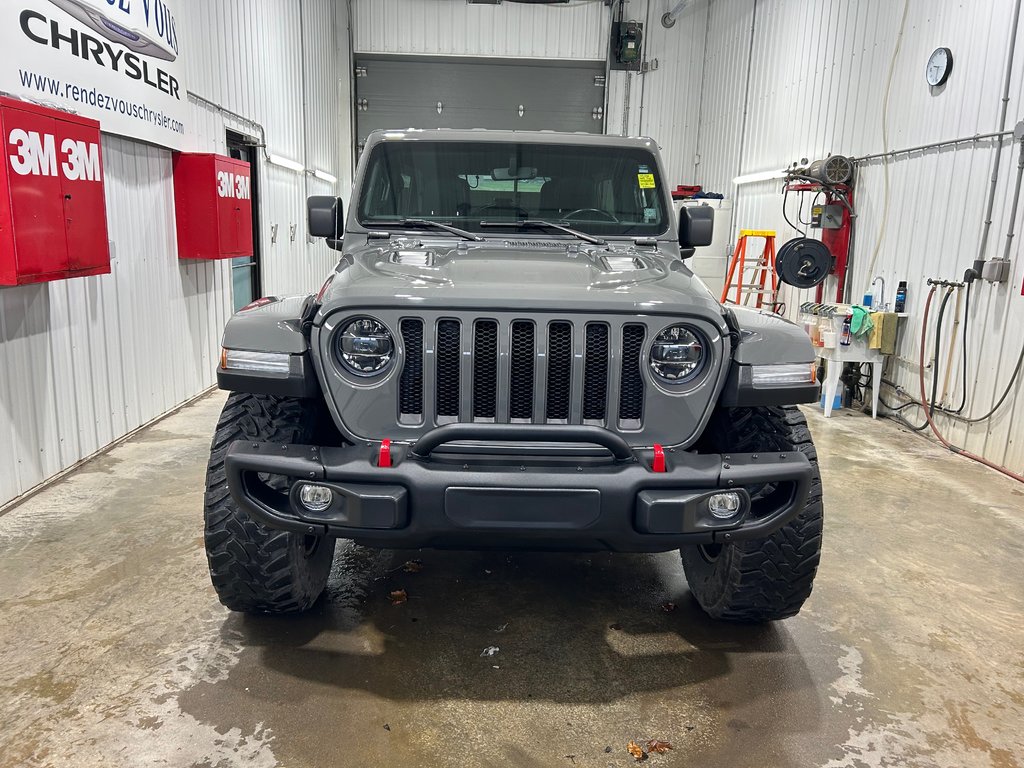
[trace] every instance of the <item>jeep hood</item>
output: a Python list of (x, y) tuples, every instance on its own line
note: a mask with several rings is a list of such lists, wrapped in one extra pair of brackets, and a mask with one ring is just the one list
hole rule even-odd
[(323, 295), (320, 317), (337, 309), (391, 306), (534, 311), (626, 312), (635, 314), (688, 313), (704, 315), (724, 328), (720, 306), (702, 281), (693, 274), (678, 257), (655, 248), (616, 244), (610, 248), (558, 241), (493, 242), (426, 245), (419, 241), (391, 240), (386, 246), (362, 247), (345, 254)]

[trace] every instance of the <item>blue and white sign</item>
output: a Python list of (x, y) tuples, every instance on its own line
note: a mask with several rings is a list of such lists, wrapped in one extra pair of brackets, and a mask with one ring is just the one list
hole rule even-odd
[(0, 90), (31, 101), (66, 109), (98, 120), (105, 131), (177, 149), (184, 148), (189, 110), (178, 24), (174, 12), (175, 0), (1, 0), (0, 5), (0, 50), (5, 51), (0, 64)]

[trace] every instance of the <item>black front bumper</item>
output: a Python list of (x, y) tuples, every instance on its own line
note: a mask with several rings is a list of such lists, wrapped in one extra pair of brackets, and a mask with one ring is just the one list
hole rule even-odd
[[(728, 542), (765, 537), (797, 515), (805, 503), (814, 470), (801, 452), (716, 455), (666, 451), (665, 472), (653, 472), (654, 451), (631, 450), (617, 435), (597, 427), (459, 425), (437, 428), (414, 446), (394, 446), (391, 467), (378, 466), (379, 446), (324, 447), (246, 442), (234, 442), (226, 455), (227, 480), (233, 497), (250, 515), (272, 528), (353, 539), (364, 545), (391, 548), (509, 548), (607, 550), (637, 552), (667, 551), (687, 544)], [(310, 483), (330, 487), (335, 501), (325, 511), (311, 512), (299, 502), (301, 487)], [(708, 497), (725, 490), (739, 492), (742, 509), (730, 519), (717, 519), (708, 508)], [(290, 494), (274, 490), (260, 478), (261, 473), (292, 478)], [(771, 483), (775, 489), (768, 497), (752, 503), (745, 488)], [(511, 441), (521, 440), (522, 453), (509, 452)], [(593, 444), (608, 450), (594, 452)]]

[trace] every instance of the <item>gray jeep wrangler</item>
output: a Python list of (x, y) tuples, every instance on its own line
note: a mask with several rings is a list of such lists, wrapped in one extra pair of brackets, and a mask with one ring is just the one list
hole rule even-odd
[(643, 552), (679, 550), (693, 597), (714, 618), (757, 622), (794, 616), (811, 592), (822, 536), (822, 493), (814, 445), (797, 404), (817, 400), (812, 347), (802, 330), (773, 314), (722, 306), (686, 265), (695, 247), (710, 244), (714, 212), (707, 206), (684, 207), (675, 218), (657, 145), (649, 139), (564, 134), (445, 130), (378, 132), (370, 136), (357, 170), (351, 207), (346, 218), (338, 198), (310, 198), (308, 231), (342, 253), (337, 267), (315, 295), (261, 299), (233, 316), (225, 329), (218, 381), (230, 394), (213, 440), (205, 500), (205, 539), (212, 581), (223, 604), (236, 611), (285, 612), (309, 609), (326, 586), (337, 537), (378, 548), (538, 549)]

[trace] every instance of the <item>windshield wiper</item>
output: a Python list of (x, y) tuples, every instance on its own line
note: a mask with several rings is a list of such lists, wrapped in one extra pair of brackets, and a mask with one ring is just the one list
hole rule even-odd
[(512, 227), (521, 228), (528, 227), (537, 229), (540, 228), (549, 228), (569, 234), (579, 239), (594, 245), (606, 245), (606, 241), (600, 238), (595, 237), (563, 225), (543, 220), (525, 219), (507, 222), (493, 221), (480, 221), (480, 227)]
[(484, 238), (462, 229), (443, 223), (425, 219), (413, 218), (405, 218), (394, 221), (375, 221), (369, 222), (375, 227), (396, 227), (419, 228), (432, 228), (448, 232), (472, 241), (483, 241)]

